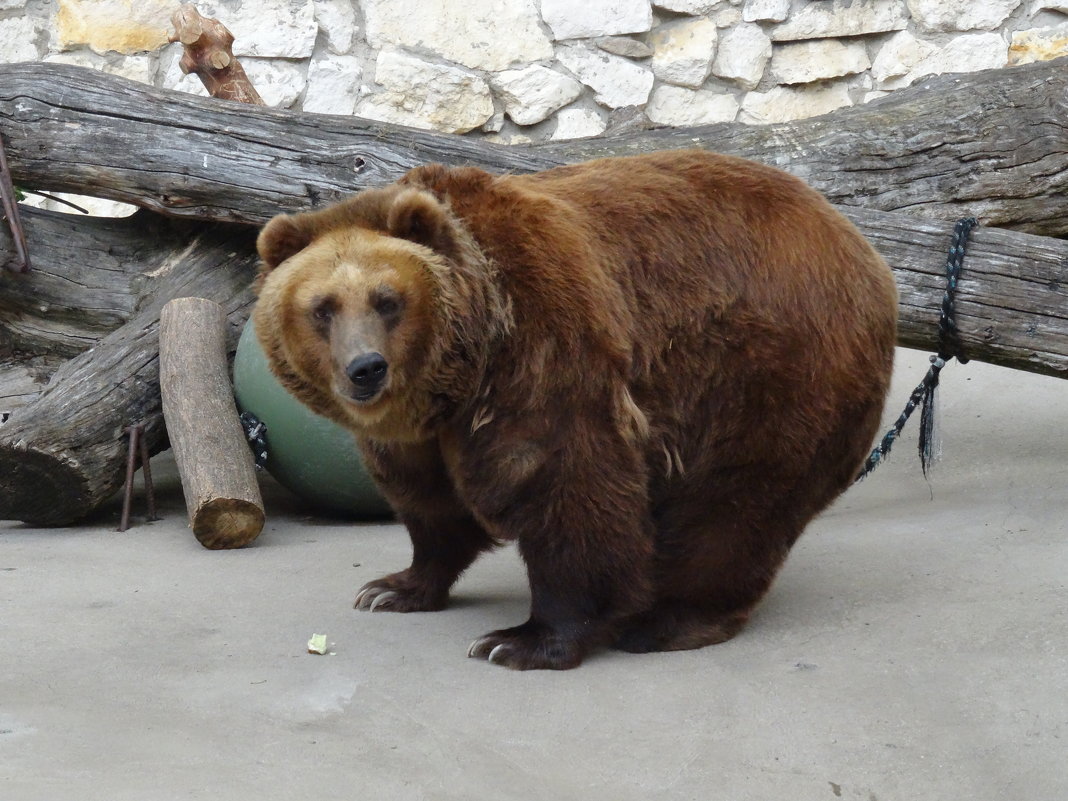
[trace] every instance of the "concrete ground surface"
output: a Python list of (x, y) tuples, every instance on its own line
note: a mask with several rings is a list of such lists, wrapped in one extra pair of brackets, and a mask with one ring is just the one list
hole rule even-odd
[[(648, 655), (599, 653), (575, 671), (517, 673), (465, 657), (469, 641), (491, 629), (523, 621), (528, 606), (525, 574), (513, 547), (485, 557), (461, 579), (447, 612), (410, 615), (357, 613), (350, 607), (355, 590), (365, 581), (408, 564), (408, 537), (395, 523), (359, 525), (316, 517), (268, 481), (268, 524), (254, 547), (228, 552), (205, 551), (189, 532), (172, 461), (158, 456), (164, 520), (116, 534), (117, 502), (81, 527), (47, 530), (0, 522), (0, 798), (4, 801), (243, 799), (457, 799), (783, 801), (938, 799), (1058, 801), (1068, 797), (1068, 382), (971, 363), (945, 369), (941, 405), (944, 458), (926, 482), (914, 456), (917, 419), (911, 422), (890, 463), (848, 493), (808, 529), (749, 628), (728, 644), (691, 652)], [(887, 417), (894, 418), (927, 366), (926, 354), (902, 351)], [(305, 653), (312, 633), (327, 633), (333, 655)]]

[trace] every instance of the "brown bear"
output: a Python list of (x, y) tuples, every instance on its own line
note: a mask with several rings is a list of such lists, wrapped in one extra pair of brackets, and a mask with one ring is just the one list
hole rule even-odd
[(737, 158), (696, 151), (674, 151), (565, 166), (532, 175), (493, 175), (475, 168), (419, 167), (386, 188), (367, 190), (330, 208), (274, 219), (262, 230), (256, 329), (275, 374), (307, 406), (351, 429), (373, 477), (412, 537), (412, 566), (364, 585), (355, 599), (357, 608), (406, 612), (442, 609), (454, 582), (482, 551), (514, 539), (529, 571), (531, 614), (524, 624), (490, 633), (473, 642), (468, 655), (514, 668), (572, 668), (596, 646), (639, 652), (695, 648), (729, 639), (741, 629), (807, 523), (852, 483), (876, 433), (891, 371), (898, 308), (892, 272), (851, 223), (808, 186), (780, 170)]

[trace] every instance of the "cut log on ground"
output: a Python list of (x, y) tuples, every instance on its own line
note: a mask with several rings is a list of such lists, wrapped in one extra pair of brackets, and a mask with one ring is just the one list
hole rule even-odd
[(203, 298), (188, 297), (172, 300), (163, 307), (159, 328), (162, 410), (179, 472), (193, 533), (201, 544), (210, 549), (238, 548), (249, 544), (261, 533), (265, 518), (252, 455), (240, 424), (228, 368), (225, 313), (219, 304)]
[(1068, 235), (1068, 62), (1064, 59), (1005, 69), (936, 77), (873, 102), (816, 118), (765, 126), (731, 123), (695, 128), (653, 130), (613, 137), (527, 147), (496, 146), (474, 138), (437, 134), (345, 117), (300, 114), (184, 95), (73, 67), (48, 63), (0, 66), (0, 121), (13, 173), (29, 187), (93, 194), (148, 207), (168, 214), (222, 220), (262, 222), (280, 211), (292, 211), (332, 201), (352, 191), (393, 181), (409, 168), (428, 162), (475, 165), (495, 171), (530, 171), (593, 157), (684, 147), (698, 147), (748, 157), (784, 168), (809, 182), (837, 204), (887, 211), (901, 211), (944, 220), (976, 215), (983, 224), (1045, 235)]

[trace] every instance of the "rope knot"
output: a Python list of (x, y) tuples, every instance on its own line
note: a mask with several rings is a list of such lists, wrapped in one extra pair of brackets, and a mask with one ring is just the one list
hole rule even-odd
[(856, 480), (864, 479), (887, 456), (907, 421), (917, 406), (922, 406), (918, 448), (923, 472), (926, 477), (935, 456), (935, 403), (940, 371), (953, 357), (963, 364), (970, 360), (964, 355), (955, 318), (955, 297), (969, 236), (979, 222), (974, 218), (962, 218), (955, 225), (946, 265), (946, 286), (941, 303), (938, 330), (938, 351), (930, 357), (931, 366), (923, 380), (913, 391), (901, 415), (869, 456)]

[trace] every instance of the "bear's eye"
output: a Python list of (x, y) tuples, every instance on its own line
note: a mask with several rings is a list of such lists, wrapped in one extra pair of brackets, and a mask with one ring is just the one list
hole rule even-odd
[(324, 328), (328, 326), (335, 312), (336, 305), (332, 299), (325, 298), (315, 302), (311, 308), (310, 315), (317, 328)]
[(387, 320), (397, 317), (403, 308), (403, 298), (395, 291), (390, 288), (377, 290), (371, 300), (371, 304), (375, 311), (382, 317)]

